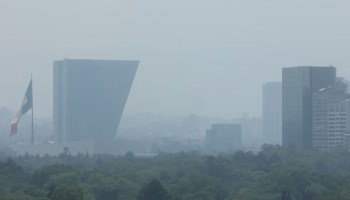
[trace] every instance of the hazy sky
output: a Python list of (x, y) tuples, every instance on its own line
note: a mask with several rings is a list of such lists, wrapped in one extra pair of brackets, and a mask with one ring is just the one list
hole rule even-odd
[(281, 67), (301, 65), (336, 65), (339, 76), (350, 77), (350, 0), (173, 0), (4, 0), (0, 0), (0, 106), (5, 106), (15, 110), (19, 108), (32, 72), (33, 75), (34, 101), (36, 117), (44, 117), (52, 115), (52, 61), (65, 58), (113, 59), (133, 59), (140, 60), (140, 64), (125, 112), (130, 113), (146, 112), (159, 113), (213, 115), (227, 117), (239, 116), (246, 111), (252, 116), (261, 116), (262, 98), (262, 83), (270, 81), (281, 81)]

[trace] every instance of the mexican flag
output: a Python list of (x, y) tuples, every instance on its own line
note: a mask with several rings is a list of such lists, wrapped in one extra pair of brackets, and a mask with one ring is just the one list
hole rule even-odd
[(26, 91), (24, 98), (22, 102), (21, 108), (11, 122), (11, 129), (10, 136), (12, 136), (16, 134), (17, 132), (17, 126), (22, 115), (23, 115), (31, 109), (33, 108), (33, 105), (32, 80), (31, 80)]

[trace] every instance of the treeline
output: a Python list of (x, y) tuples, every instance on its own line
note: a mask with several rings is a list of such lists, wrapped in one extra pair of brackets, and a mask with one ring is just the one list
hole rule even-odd
[(262, 200), (294, 199), (299, 200), (345, 200), (350, 199), (350, 153), (346, 147), (340, 147), (330, 152), (286, 150), (275, 146), (264, 145), (262, 151), (257, 154), (239, 151), (234, 154), (227, 154), (216, 156), (208, 156), (195, 152), (171, 154), (161, 154), (153, 158), (142, 158), (136, 157), (130, 152), (123, 156), (103, 156), (84, 154), (72, 156), (67, 152), (55, 157), (47, 156), (42, 157), (27, 155), (15, 157), (7, 159), (3, 157), (0, 163), (0, 199), (9, 200), (125, 200)]

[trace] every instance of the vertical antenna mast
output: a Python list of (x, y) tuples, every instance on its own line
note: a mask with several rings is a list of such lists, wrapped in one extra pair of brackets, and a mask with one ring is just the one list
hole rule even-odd
[(32, 73), (31, 76), (32, 90), (32, 104), (31, 119), (31, 142), (33, 147), (34, 145), (34, 138), (33, 123), (33, 107), (34, 109), (33, 103), (34, 105), (33, 98), (33, 86), (32, 77)]

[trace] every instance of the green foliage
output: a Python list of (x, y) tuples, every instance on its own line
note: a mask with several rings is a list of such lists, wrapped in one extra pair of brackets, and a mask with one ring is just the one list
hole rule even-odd
[(170, 196), (166, 190), (162, 185), (157, 179), (153, 179), (155, 180), (152, 180), (147, 184), (142, 187), (138, 195), (137, 200), (169, 200), (170, 198)]
[(41, 199), (46, 199), (46, 193), (34, 185), (27, 185), (23, 187), (19, 192), (19, 194), (22, 194), (34, 199), (40, 200)]
[(83, 193), (81, 188), (77, 186), (72, 186), (63, 185), (56, 187), (54, 186), (50, 192), (48, 196), (50, 200), (83, 200)]
[(153, 158), (140, 158), (129, 152), (123, 156), (95, 156), (86, 154), (51, 156), (47, 155), (43, 157), (27, 155), (16, 157), (0, 162), (0, 199), (8, 200), (45, 200), (64, 199), (109, 200), (165, 199), (182, 200), (277, 200), (283, 199), (294, 200), (323, 200), (350, 199), (350, 153), (347, 148), (341, 147), (329, 152), (286, 150), (278, 146), (264, 145), (261, 152), (257, 153), (239, 151), (234, 154), (225, 154), (217, 156), (207, 156), (194, 152), (170, 154), (162, 154)]
[(55, 165), (51, 165), (45, 166), (39, 169), (35, 170), (31, 180), (32, 183), (39, 187), (43, 187), (43, 186), (49, 179), (52, 175), (59, 175), (57, 174), (68, 172), (72, 170), (71, 167), (68, 166), (63, 164), (53, 164)]
[(47, 181), (45, 185), (53, 185), (55, 186), (63, 184), (70, 186), (71, 185), (78, 185), (79, 181), (79, 174), (75, 172), (63, 172), (65, 173), (52, 174)]
[(89, 191), (95, 195), (96, 200), (117, 200), (119, 196), (118, 182), (116, 177), (111, 176), (100, 172), (96, 172), (96, 173), (91, 174), (88, 178), (86, 182), (87, 186), (88, 189), (89, 187)]

